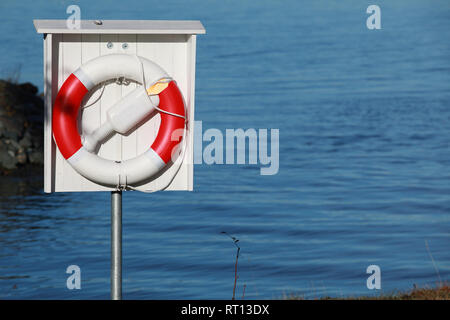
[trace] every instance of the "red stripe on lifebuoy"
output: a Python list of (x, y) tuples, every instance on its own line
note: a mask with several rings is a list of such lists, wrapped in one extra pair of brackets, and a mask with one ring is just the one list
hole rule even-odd
[[(160, 112), (161, 120), (160, 127), (156, 138), (151, 147), (161, 158), (167, 164), (171, 159), (173, 149), (178, 145), (181, 140), (183, 135), (179, 133), (179, 129), (184, 129), (185, 119), (164, 113)], [(160, 103), (159, 104), (159, 108), (165, 111), (185, 116), (185, 111), (183, 98), (175, 82), (171, 81), (166, 89), (159, 94)]]
[(53, 133), (56, 143), (61, 153), (66, 160), (82, 147), (82, 143), (77, 126), (77, 119), (81, 103), (84, 96), (88, 91), (81, 81), (72, 73), (63, 84), (56, 97), (53, 109), (53, 115), (52, 119)]

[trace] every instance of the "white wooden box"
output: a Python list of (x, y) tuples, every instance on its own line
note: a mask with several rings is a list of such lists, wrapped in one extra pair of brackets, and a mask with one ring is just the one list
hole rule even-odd
[[(96, 184), (79, 175), (65, 160), (54, 143), (51, 124), (53, 104), (58, 91), (68, 76), (82, 64), (98, 56), (113, 53), (123, 53), (136, 54), (154, 61), (166, 70), (176, 81), (184, 97), (188, 111), (189, 123), (188, 143), (183, 164), (172, 183), (166, 190), (193, 190), (193, 138), (196, 48), (196, 35), (206, 33), (200, 21), (162, 21), (140, 20), (103, 20), (101, 25), (96, 25), (93, 20), (81, 20), (81, 29), (68, 29), (65, 20), (33, 20), (37, 32), (44, 34), (44, 82), (45, 110), (44, 157), (44, 192), (55, 192), (102, 191), (110, 191), (114, 189)], [(135, 157), (147, 150), (155, 138), (159, 127), (160, 118), (158, 114), (127, 137), (117, 134), (100, 148), (99, 156), (109, 159), (120, 161)], [(106, 86), (101, 99), (81, 112), (80, 135), (92, 128), (97, 128), (104, 122), (108, 108), (122, 97), (135, 88), (136, 84), (132, 83), (127, 86), (113, 83)], [(177, 168), (172, 166), (158, 178), (140, 187), (151, 190), (158, 189), (168, 183)], [(97, 87), (83, 104), (90, 104), (96, 100), (101, 92), (101, 88)]]

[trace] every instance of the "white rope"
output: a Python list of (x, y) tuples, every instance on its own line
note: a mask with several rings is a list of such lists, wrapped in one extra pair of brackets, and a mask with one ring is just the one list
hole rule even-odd
[(89, 104), (82, 107), (82, 109), (88, 108), (89, 107), (93, 105), (98, 102), (101, 98), (104, 92), (105, 86), (106, 86), (106, 82), (105, 82), (102, 87), (101, 93), (100, 94), (98, 98), (93, 102)]
[[(104, 81), (103, 84), (102, 89), (100, 94), (97, 98), (96, 100), (91, 103), (84, 106), (81, 108), (83, 109), (87, 108), (93, 105), (99, 101), (103, 95), (104, 91), (108, 81)], [(127, 85), (131, 82), (125, 80), (123, 77), (118, 77), (120, 78), (115, 79), (115, 83), (121, 85), (122, 83), (126, 85)]]
[[(173, 113), (163, 110), (155, 106), (154, 107), (155, 109), (163, 113), (174, 116), (179, 117), (185, 119), (187, 118), (185, 116)], [(158, 95), (156, 94), (151, 94), (152, 96), (154, 95)]]

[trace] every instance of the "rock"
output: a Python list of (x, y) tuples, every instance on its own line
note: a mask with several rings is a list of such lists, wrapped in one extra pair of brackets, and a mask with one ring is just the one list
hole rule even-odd
[(27, 160), (27, 155), (24, 150), (23, 148), (20, 148), (17, 153), (16, 156), (17, 162), (20, 164), (26, 164)]
[(31, 164), (37, 164), (41, 165), (43, 162), (43, 119), (44, 105), (42, 97), (38, 95), (38, 88), (30, 83), (17, 84), (2, 80), (0, 80), (0, 172), (5, 172), (2, 170), (11, 170)]
[(23, 123), (21, 123), (21, 119), (15, 119), (7, 118), (4, 116), (0, 116), (0, 121), (2, 124), (0, 127), (0, 135), (6, 138), (9, 138), (13, 140), (18, 140), (21, 135), (22, 137), (23, 128)]
[(32, 84), (28, 82), (19, 85), (19, 88), (32, 94), (32, 95), (36, 95), (38, 92), (38, 88)]
[(43, 106), (43, 102), (42, 98), (36, 95), (37, 88), (30, 84), (14, 84), (0, 79), (0, 109), (3, 109), (7, 111), (13, 112), (17, 110), (23, 110), (23, 108), (15, 108), (18, 106), (25, 104), (32, 106), (32, 111), (37, 111), (37, 108)]
[(43, 128), (38, 128), (34, 127), (27, 131), (30, 132), (32, 145), (35, 149), (42, 150), (43, 150), (44, 137), (43, 136)]
[(28, 154), (28, 158), (30, 163), (35, 164), (42, 165), (44, 162), (44, 156), (42, 151), (39, 151)]
[(10, 170), (11, 169), (15, 169), (17, 166), (18, 161), (17, 160), (13, 151), (9, 150), (6, 144), (0, 142), (0, 167)]
[(20, 147), (20, 146), (16, 141), (7, 139), (3, 142), (5, 142), (6, 148), (8, 152), (9, 153), (13, 156), (14, 156), (18, 153), (19, 149), (24, 149)]
[(29, 131), (26, 131), (23, 137), (19, 142), (19, 145), (24, 148), (26, 149), (32, 147), (33, 145), (32, 139), (31, 135)]

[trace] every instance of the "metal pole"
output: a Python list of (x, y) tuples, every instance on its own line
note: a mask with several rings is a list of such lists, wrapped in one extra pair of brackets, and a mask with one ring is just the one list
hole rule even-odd
[(112, 191), (111, 194), (111, 300), (122, 300), (122, 191)]

